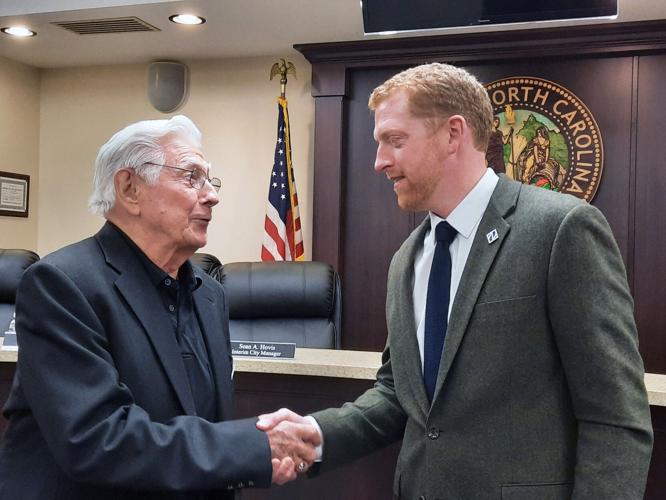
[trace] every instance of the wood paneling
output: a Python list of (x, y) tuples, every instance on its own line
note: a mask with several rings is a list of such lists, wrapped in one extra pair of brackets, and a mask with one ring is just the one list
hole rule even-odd
[(664, 304), (666, 297), (666, 71), (666, 54), (641, 57), (638, 66), (638, 107), (636, 169), (636, 197), (634, 284), (635, 310), (640, 336), (640, 346), (647, 372), (666, 373), (666, 308)]
[(367, 72), (350, 72), (350, 93), (347, 103), (347, 119), (344, 125), (346, 146), (343, 181), (345, 186), (343, 254), (343, 313), (342, 344), (345, 349), (378, 351), (383, 349), (386, 339), (386, 328), (384, 311), (387, 271), (391, 257), (411, 230), (412, 224), (409, 214), (400, 210), (397, 206), (392, 184), (385, 176), (374, 171), (375, 145), (373, 138), (374, 119), (367, 106), (368, 95), (377, 84), (393, 74), (394, 70), (376, 70)]
[(342, 162), (342, 144), (343, 96), (327, 96), (318, 98), (315, 102), (315, 121), (320, 123), (319, 131), (315, 138), (314, 151), (315, 157), (321, 159), (315, 164), (314, 175), (314, 201), (315, 209), (313, 213), (313, 260), (325, 262), (333, 266), (339, 273), (342, 268), (341, 249), (342, 214), (341, 213), (343, 190), (341, 166)]
[[(340, 167), (340, 226), (326, 224), (323, 231), (325, 240), (335, 239), (340, 244), (337, 263), (343, 282), (343, 349), (381, 350), (386, 340), (384, 309), (387, 270), (392, 255), (423, 216), (405, 213), (398, 208), (391, 184), (384, 177), (373, 171), (375, 144), (372, 135), (374, 124), (372, 113), (367, 109), (367, 98), (373, 89), (403, 67), (379, 68), (374, 67), (365, 69), (354, 68), (349, 71), (349, 91), (345, 101), (346, 109), (342, 123), (344, 154)], [(593, 203), (603, 211), (613, 229), (622, 254), (629, 268), (633, 265), (627, 259), (633, 244), (633, 231), (630, 226), (634, 216), (628, 188), (632, 171), (630, 151), (632, 112), (633, 58), (628, 56), (599, 59), (540, 59), (536, 61), (466, 66), (484, 82), (514, 76), (528, 75), (552, 80), (572, 91), (592, 110), (604, 139), (604, 170), (601, 183)], [(323, 252), (315, 253), (315, 259), (332, 259)], [(323, 247), (329, 253), (335, 245), (328, 241)], [(332, 169), (329, 155), (326, 169)], [(325, 214), (334, 211), (328, 205)], [(316, 249), (321, 247), (315, 239)], [(327, 183), (327, 193), (332, 189)], [(591, 73), (596, 79), (587, 78)]]
[[(359, 67), (413, 65), (433, 61), (462, 62), (475, 62), (507, 60), (536, 60), (542, 57), (578, 57), (587, 56), (602, 57), (662, 51), (666, 50), (665, 19), (645, 22), (614, 23), (577, 26), (475, 33), (435, 36), (403, 37), (399, 38), (313, 44), (298, 44), (293, 47), (302, 53), (313, 65), (330, 64), (342, 65), (348, 68)], [(313, 82), (319, 78), (317, 68), (313, 66)]]
[[(348, 348), (380, 350), (385, 342), (384, 300), (386, 272), (391, 255), (421, 217), (399, 213), (390, 184), (371, 171), (375, 148), (371, 137), (373, 121), (365, 106), (371, 89), (402, 68), (432, 61), (455, 63), (472, 71), (484, 82), (516, 75), (529, 75), (551, 80), (571, 90), (590, 108), (598, 123), (604, 142), (604, 173), (593, 203), (603, 211), (613, 230), (627, 268), (628, 278), (634, 297), (641, 352), (648, 372), (666, 373), (666, 247), (666, 111), (666, 20), (658, 21), (516, 31), (376, 40), (295, 46), (313, 63), (313, 77), (322, 88), (327, 88), (316, 68), (334, 64), (338, 82), (345, 80), (344, 113), (340, 128), (342, 140), (329, 155), (340, 157), (340, 164), (315, 155), (315, 170), (321, 160), (331, 169), (340, 171), (341, 194), (338, 207), (322, 206), (315, 188), (314, 210), (339, 213), (341, 226), (324, 228), (320, 231), (333, 231), (339, 244), (338, 262), (343, 284), (343, 345)], [(666, 480), (661, 479), (666, 452), (665, 414), (662, 408), (653, 408), (656, 437), (647, 498), (663, 498)], [(332, 127), (328, 116), (322, 113), (315, 122), (315, 137), (319, 136), (320, 119), (325, 131)], [(343, 66), (347, 74), (344, 79), (339, 75)]]
[[(666, 209), (663, 175), (659, 175), (666, 161), (663, 104), (666, 98), (665, 85), (666, 21), (459, 35), (296, 46), (313, 64), (313, 75), (320, 88), (346, 88), (341, 100), (345, 113), (318, 114), (315, 124), (315, 142), (330, 135), (337, 119), (340, 142), (329, 142), (325, 157), (315, 153), (315, 172), (324, 164), (329, 176), (337, 175), (340, 181), (339, 197), (334, 200), (315, 186), (315, 219), (319, 212), (336, 215), (339, 225), (332, 225), (333, 217), (326, 218), (325, 226), (314, 227), (313, 258), (330, 262), (341, 272), (343, 287), (343, 347), (380, 351), (385, 343), (384, 302), (386, 271), (391, 254), (421, 217), (400, 215), (390, 185), (371, 172), (375, 146), (371, 137), (373, 122), (365, 102), (373, 87), (404, 67), (428, 61), (454, 62), (472, 71), (484, 82), (515, 75), (530, 75), (558, 82), (576, 94), (593, 112), (604, 140), (604, 173), (593, 203), (606, 214), (626, 263), (629, 280), (635, 295), (641, 347), (648, 371), (666, 374), (666, 310), (656, 302), (666, 295), (666, 266), (662, 257), (666, 246), (663, 213)], [(335, 76), (330, 85), (325, 82), (327, 73), (318, 74), (318, 67)], [(316, 241), (321, 234), (325, 245)], [(336, 189), (327, 183), (326, 190)]]
[(666, 491), (666, 476), (663, 471), (666, 471), (666, 407), (651, 407), (651, 414), (654, 433), (654, 443), (645, 495), (645, 500), (660, 500), (664, 498)]

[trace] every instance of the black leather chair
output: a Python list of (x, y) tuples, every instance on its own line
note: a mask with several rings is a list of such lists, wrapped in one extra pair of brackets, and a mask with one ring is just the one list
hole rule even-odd
[(197, 266), (216, 280), (220, 281), (220, 270), (222, 265), (218, 259), (214, 255), (206, 253), (195, 253), (190, 259), (191, 263)]
[(222, 265), (219, 279), (224, 286), (229, 305), (231, 340), (293, 342), (299, 347), (339, 349), (341, 344), (341, 296), (339, 276), (330, 265), (319, 262), (239, 262)]
[(39, 261), (39, 256), (35, 253), (28, 250), (12, 249), (0, 249), (0, 336), (4, 336), (4, 333), (8, 328), (14, 314), (16, 294), (20, 279), (25, 269), (35, 262)]

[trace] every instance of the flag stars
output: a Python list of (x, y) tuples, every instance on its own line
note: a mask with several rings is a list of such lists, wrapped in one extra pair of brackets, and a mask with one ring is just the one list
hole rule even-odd
[(283, 200), (286, 199), (286, 195), (282, 194), (284, 195), (281, 195), (281, 199)]
[(283, 155), (284, 151), (281, 149), (279, 149), (278, 152), (278, 154)]
[(277, 175), (275, 171), (273, 171), (272, 174), (272, 176), (276, 176)]
[(272, 184), (274, 188), (276, 188), (278, 184), (274, 182), (273, 184)]
[(283, 184), (285, 183), (281, 184), (281, 188), (285, 188), (285, 184)]

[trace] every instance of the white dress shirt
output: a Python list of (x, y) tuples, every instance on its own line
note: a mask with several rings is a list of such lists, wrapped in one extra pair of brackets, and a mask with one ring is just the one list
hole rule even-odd
[[(447, 318), (450, 314), (463, 271), (478, 228), (499, 178), (492, 169), (488, 168), (485, 174), (454, 210), (449, 215), (446, 220), (458, 232), (449, 247), (452, 266), (449, 308)], [(444, 219), (430, 212), (430, 228), (425, 235), (422, 249), (417, 252), (414, 263), (413, 302), (416, 329), (420, 355), (422, 372), (424, 363), (424, 338), (426, 302), (429, 277), (436, 244), (434, 227)]]

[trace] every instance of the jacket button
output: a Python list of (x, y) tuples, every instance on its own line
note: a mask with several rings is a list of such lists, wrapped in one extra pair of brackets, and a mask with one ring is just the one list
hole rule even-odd
[(435, 427), (431, 427), (428, 431), (428, 435), (427, 433), (428, 438), (433, 439), (431, 440), (436, 440), (439, 436), (440, 430)]

